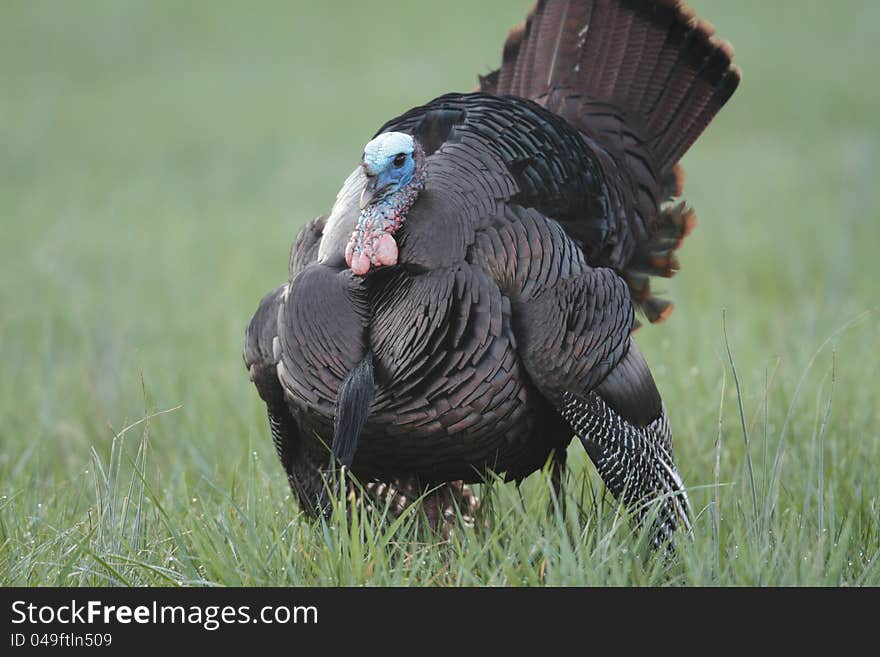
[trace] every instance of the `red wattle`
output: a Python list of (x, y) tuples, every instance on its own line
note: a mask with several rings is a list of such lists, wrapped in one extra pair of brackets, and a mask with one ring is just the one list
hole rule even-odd
[(378, 264), (389, 266), (397, 264), (398, 256), (398, 247), (394, 238), (390, 233), (383, 233), (376, 241), (374, 245), (374, 258)]
[(364, 275), (369, 271), (371, 264), (369, 257), (363, 253), (356, 253), (352, 255), (350, 266), (353, 273), (357, 275)]

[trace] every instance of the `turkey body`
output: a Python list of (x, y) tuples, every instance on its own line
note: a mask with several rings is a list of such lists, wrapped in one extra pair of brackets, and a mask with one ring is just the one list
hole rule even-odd
[[(348, 323), (339, 313), (345, 302), (333, 306), (337, 324), (352, 333), (344, 338), (327, 335), (327, 322), (316, 313), (299, 314), (289, 299), (282, 312), (282, 325), (295, 327), (296, 341), (305, 341), (322, 356), (315, 367), (303, 367), (302, 346), (282, 341), (280, 377), (303, 433), (332, 437), (337, 391), (362, 350), (371, 351), (376, 372), (374, 400), (351, 468), (359, 476), (387, 480), (411, 474), (429, 483), (453, 480), (479, 481), (488, 468), (519, 479), (545, 464), (553, 448), (566, 446), (573, 435), (566, 423), (530, 380), (518, 348), (521, 340), (530, 339), (528, 324), (517, 327), (516, 318), (539, 292), (590, 272), (581, 249), (556, 221), (532, 207), (508, 167), (519, 154), (493, 138), (502, 129), (512, 145), (527, 138), (542, 146), (548, 160), (560, 149), (560, 140), (582, 148), (582, 161), (591, 160), (586, 144), (560, 119), (527, 101), (479, 94), (445, 96), (386, 125), (383, 131), (409, 126), (419, 133), (439, 130), (435, 123), (454, 118), (443, 141), (427, 157), (427, 185), (411, 212), (400, 238), (401, 263), (359, 281), (347, 271), (340, 246), (325, 246), (326, 257), (305, 265), (294, 277), (292, 295), (301, 287), (307, 297), (323, 285), (334, 286), (351, 305)], [(633, 307), (625, 303), (612, 318), (615, 330), (628, 337)], [(582, 188), (580, 179), (570, 183), (573, 192)], [(364, 343), (352, 356), (350, 345)], [(536, 159), (542, 154), (537, 148), (528, 155)], [(579, 176), (589, 169), (571, 169)]]
[[(371, 313), (368, 343), (375, 368), (374, 399), (353, 459), (352, 470), (360, 479), (387, 481), (414, 477), (428, 485), (454, 480), (479, 481), (489, 469), (519, 479), (543, 465), (552, 447), (568, 444), (572, 432), (530, 382), (517, 353), (510, 303), (484, 271), (465, 260), (457, 264), (414, 273), (405, 270), (382, 276), (368, 287)], [(331, 378), (325, 372), (289, 367), (282, 356), (284, 371), (282, 380), (294, 415), (304, 435), (325, 436), (326, 443), (316, 438), (312, 452), (320, 464), (326, 462), (329, 437), (333, 437), (336, 397), (314, 391), (341, 387), (344, 378), (342, 369)], [(326, 352), (343, 361), (343, 355), (328, 344)], [(483, 302), (488, 308), (476, 309)]]
[[(629, 504), (669, 493), (661, 520), (661, 540), (687, 515), (684, 488), (673, 463), (670, 425), (650, 371), (631, 338), (637, 308), (651, 321), (664, 319), (670, 306), (650, 295), (649, 275), (670, 276), (677, 267), (672, 253), (694, 225), (686, 205), (671, 202), (682, 192), (678, 160), (733, 91), (739, 78), (725, 49), (678, 2), (541, 2), (524, 25), (511, 31), (500, 70), (482, 79), (479, 93), (445, 95), (389, 121), (377, 132), (410, 134), (424, 152), (424, 185), (395, 237), (400, 251), (396, 263), (356, 276), (346, 262), (346, 245), (360, 218), (358, 196), (367, 181), (361, 166), (346, 180), (329, 215), (315, 220), (302, 229), (292, 248), (288, 282), (264, 297), (248, 328), (243, 357), (266, 407), (275, 444), (295, 494), (306, 511), (319, 514), (336, 431), (348, 404), (344, 391), (353, 379), (367, 393), (350, 460), (351, 471), (364, 482), (412, 478), (429, 485), (455, 480), (480, 482), (489, 470), (519, 481), (555, 457), (561, 462), (570, 439), (577, 434), (611, 491)], [(579, 66), (597, 56), (615, 74), (609, 83), (603, 69), (584, 78)], [(620, 35), (620, 28), (641, 47), (602, 37), (602, 29)], [(648, 66), (667, 83), (659, 86), (643, 72)]]

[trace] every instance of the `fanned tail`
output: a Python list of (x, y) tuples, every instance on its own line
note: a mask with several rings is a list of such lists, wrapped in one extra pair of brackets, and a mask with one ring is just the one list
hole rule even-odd
[(634, 179), (632, 207), (626, 212), (635, 247), (615, 249), (600, 264), (618, 269), (630, 285), (634, 301), (650, 322), (663, 321), (673, 306), (651, 294), (649, 276), (671, 277), (679, 268), (674, 253), (697, 222), (694, 212), (680, 201), (685, 175), (678, 162), (737, 88), (742, 74), (732, 62), (733, 50), (729, 43), (716, 38), (711, 23), (698, 19), (683, 0), (539, 0), (525, 21), (511, 30), (504, 45), (501, 68), (480, 78), (481, 90), (489, 93), (513, 95), (539, 101), (591, 136), (621, 162)]
[(565, 88), (617, 106), (635, 123), (660, 172), (669, 172), (734, 92), (742, 74), (732, 63), (733, 50), (729, 43), (716, 38), (713, 25), (698, 19), (683, 0), (543, 0), (535, 6), (525, 22), (513, 28), (505, 41), (501, 69), (481, 78), (482, 91), (534, 99), (556, 88)]

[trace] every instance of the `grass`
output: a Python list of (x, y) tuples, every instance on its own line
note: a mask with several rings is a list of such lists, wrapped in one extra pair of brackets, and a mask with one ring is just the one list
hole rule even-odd
[(602, 487), (578, 445), (571, 446), (565, 512), (551, 510), (547, 473), (534, 475), (520, 488), (494, 483), (481, 490), (485, 511), (476, 528), (458, 526), (448, 541), (426, 533), (414, 515), (390, 523), (377, 512), (317, 525), (303, 518), (293, 503), (272, 448), (262, 407), (239, 358), (244, 328), (260, 296), (284, 278), (289, 243), (300, 224), (325, 210), (373, 131), (389, 117), (445, 91), (467, 89), (496, 62), (505, 31), (525, 13), (528, 2), (451, 3), (415, 8), (397, 3), (269, 3), (254, 11), (238, 3), (115, 2), (57, 3), (12, 0), (0, 12), (0, 584), (443, 585), (880, 585), (880, 332), (877, 327), (880, 228), (876, 173), (880, 164), (880, 87), (870, 83), (880, 53), (870, 27), (880, 22), (880, 5), (868, 2), (690, 2), (735, 44), (745, 80), (733, 100), (685, 159), (687, 194), (703, 221), (682, 252), (682, 273), (667, 286), (678, 307), (665, 326), (645, 328), (637, 337), (659, 384), (675, 430), (676, 455), (697, 513), (694, 533), (670, 562), (653, 557)]

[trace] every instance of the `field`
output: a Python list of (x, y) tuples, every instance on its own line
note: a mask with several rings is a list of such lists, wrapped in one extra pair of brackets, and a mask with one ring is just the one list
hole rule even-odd
[(240, 355), (243, 330), (261, 295), (284, 279), (290, 242), (301, 224), (326, 210), (376, 128), (390, 117), (446, 91), (467, 90), (497, 62), (506, 30), (524, 16), (530, 1), (268, 3), (255, 10), (244, 3), (93, 0), (75, 3), (11, 0), (0, 11), (0, 585), (880, 585), (880, 332), (878, 328), (880, 219), (880, 85), (876, 85), (880, 2), (692, 0), (691, 5), (735, 45), (745, 80), (732, 101), (684, 160), (687, 196), (702, 220), (682, 252), (682, 272), (666, 286), (677, 308), (665, 326), (643, 328), (638, 337), (673, 420), (677, 457), (697, 514), (693, 539), (682, 541), (674, 559), (655, 558), (607, 494), (577, 442), (571, 445), (565, 512), (549, 511), (548, 477), (537, 473), (522, 485), (483, 486), (484, 510), (476, 528), (457, 525), (448, 540), (425, 531), (414, 514), (392, 524), (377, 514), (355, 514), (355, 522), (310, 523), (295, 507), (272, 448), (263, 407), (247, 378)]

